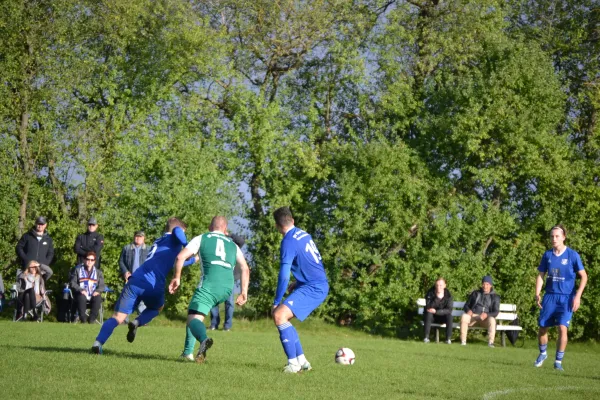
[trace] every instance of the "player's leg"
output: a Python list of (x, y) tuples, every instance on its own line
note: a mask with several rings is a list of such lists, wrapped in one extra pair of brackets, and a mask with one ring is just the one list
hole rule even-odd
[(554, 295), (545, 294), (542, 300), (542, 308), (538, 320), (539, 329), (538, 334), (538, 340), (539, 354), (534, 364), (535, 367), (541, 367), (547, 358), (548, 332), (549, 328), (556, 325), (556, 320), (555, 311), (556, 307)]
[(128, 315), (132, 313), (134, 305), (137, 299), (139, 291), (144, 292), (139, 288), (131, 285), (127, 282), (115, 306), (115, 311), (112, 317), (108, 319), (104, 322), (96, 339), (92, 347), (92, 351), (97, 354), (102, 354), (102, 347), (110, 337), (117, 326), (125, 321)]
[(134, 306), (134, 310), (142, 300), (146, 306), (143, 312), (138, 315), (136, 319), (128, 323), (128, 328), (127, 339), (131, 344), (135, 339), (138, 327), (144, 326), (151, 322), (162, 310), (164, 306), (164, 290), (162, 288), (152, 291), (147, 291), (137, 298)]
[(288, 365), (284, 368), (284, 372), (293, 373), (300, 372), (302, 367), (297, 358), (297, 349), (299, 349), (304, 356), (297, 332), (293, 326), (289, 321), (294, 317), (294, 315), (290, 308), (284, 304), (280, 304), (273, 312), (273, 320), (279, 332), (281, 344), (288, 359)]
[(563, 371), (562, 362), (567, 344), (568, 340), (568, 327), (562, 324), (558, 326), (558, 334), (556, 356), (554, 366), (554, 368), (560, 371)]
[(207, 336), (206, 329), (204, 322), (205, 317), (210, 311), (220, 301), (207, 289), (203, 287), (196, 289), (192, 298), (188, 310), (188, 315), (186, 333), (186, 337), (182, 357), (188, 359), (193, 352), (196, 339), (200, 342), (200, 347), (195, 359), (197, 363), (205, 363), (207, 350), (212, 346), (213, 340)]

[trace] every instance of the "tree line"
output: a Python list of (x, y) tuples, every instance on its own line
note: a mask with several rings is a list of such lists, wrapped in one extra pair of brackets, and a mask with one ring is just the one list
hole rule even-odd
[[(394, 333), (417, 324), (415, 301), (442, 275), (456, 299), (464, 299), (490, 273), (504, 302), (516, 303), (524, 326), (530, 334), (535, 329), (534, 286), (537, 264), (548, 245), (548, 229), (560, 221), (568, 227), (567, 244), (579, 252), (591, 279), (571, 328), (575, 338), (599, 339), (600, 288), (594, 284), (600, 260), (600, 3), (596, 0), (572, 2), (513, 0), (312, 0), (222, 0), (182, 2), (178, 0), (26, 1), (11, 0), (0, 3), (0, 267), (11, 277), (16, 267), (14, 245), (38, 215), (46, 215), (57, 250), (54, 268), (63, 279), (74, 262), (73, 241), (91, 215), (97, 217), (106, 240), (103, 256), (107, 285), (120, 289), (117, 261), (121, 247), (130, 241), (135, 230), (144, 229), (148, 237), (159, 237), (166, 218), (176, 214), (189, 224), (188, 236), (202, 233), (213, 215), (238, 216), (245, 227), (252, 267), (250, 309), (267, 314), (277, 281), (279, 240), (270, 214), (277, 206), (291, 205), (298, 226), (312, 233), (323, 257), (332, 289), (320, 313), (326, 319), (380, 333)], [(167, 300), (168, 312), (183, 312), (199, 271), (192, 269), (186, 276), (185, 290)]]

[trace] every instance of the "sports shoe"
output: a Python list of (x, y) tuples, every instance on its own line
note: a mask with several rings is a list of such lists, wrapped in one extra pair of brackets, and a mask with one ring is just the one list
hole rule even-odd
[(468, 345), (467, 344), (466, 341), (461, 341), (461, 345), (464, 346)]
[(212, 338), (208, 338), (203, 341), (202, 342), (199, 349), (195, 359), (196, 363), (197, 363), (201, 364), (205, 362), (206, 358), (206, 353), (209, 348), (212, 347), (213, 343), (213, 339)]
[(209, 329), (209, 330), (213, 330), (213, 331), (218, 329), (214, 326), (210, 326)]
[(430, 343), (430, 339), (428, 338), (426, 338), (422, 341), (425, 343)]
[(304, 372), (305, 371), (311, 371), (312, 369), (312, 368), (311, 364), (307, 361), (301, 366), (301, 370)]
[(540, 367), (544, 364), (542, 363), (548, 358), (547, 353), (540, 353), (535, 362), (534, 361), (534, 366), (536, 367)]
[(554, 365), (554, 369), (561, 372), (564, 372), (564, 370), (562, 366), (562, 363), (560, 362), (555, 362)]
[(139, 325), (139, 322), (136, 318), (136, 320), (129, 322), (128, 327), (129, 330), (127, 334), (127, 341), (131, 343), (135, 340), (137, 329)]
[(185, 362), (186, 361), (192, 362), (194, 361), (194, 357), (192, 353), (186, 355), (183, 353), (182, 353), (179, 358), (180, 360)]
[(284, 367), (283, 372), (286, 373), (298, 373), (302, 371), (302, 366), (295, 364), (288, 364)]
[(495, 347), (494, 343), (490, 342), (488, 343), (488, 347), (492, 348), (496, 348)]
[(222, 330), (225, 332), (230, 332), (231, 330), (231, 328), (227, 328)]
[(95, 354), (101, 355), (103, 353), (102, 349), (102, 345), (100, 342), (96, 341), (95, 341), (92, 347), (92, 352)]
[(449, 345), (452, 343), (451, 340), (446, 340), (445, 343)]

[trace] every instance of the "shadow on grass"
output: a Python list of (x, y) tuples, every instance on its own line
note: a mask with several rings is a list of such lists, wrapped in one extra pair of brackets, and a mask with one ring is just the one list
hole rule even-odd
[[(52, 353), (57, 352), (61, 353), (84, 354), (95, 355), (91, 352), (91, 348), (74, 348), (50, 346), (24, 346), (6, 345), (0, 344), (0, 348), (15, 349), (22, 349), (43, 352)], [(119, 352), (108, 350), (103, 352), (102, 356), (106, 356), (130, 359), (149, 360), (172, 361), (177, 360), (174, 358), (167, 358), (163, 356), (152, 354), (143, 354), (128, 352)]]

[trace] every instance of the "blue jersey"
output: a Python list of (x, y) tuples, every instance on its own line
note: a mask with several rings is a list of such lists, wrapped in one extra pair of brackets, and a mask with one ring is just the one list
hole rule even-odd
[[(184, 231), (179, 227), (175, 227), (171, 233), (166, 233), (160, 238), (155, 241), (152, 246), (144, 263), (133, 273), (132, 277), (134, 280), (142, 279), (150, 283), (152, 287), (160, 286), (164, 286), (167, 274), (173, 269), (175, 260), (182, 248), (187, 245), (187, 240)], [(192, 257), (183, 265), (190, 265), (196, 260)]]
[(322, 261), (321, 256), (311, 236), (306, 232), (293, 226), (285, 235), (281, 242), (280, 253), (280, 269), (277, 289), (274, 301), (274, 305), (279, 305), (287, 288), (289, 280), (290, 270), (296, 280), (298, 285), (310, 284), (328, 286), (327, 278)]
[(549, 294), (570, 295), (576, 292), (575, 283), (577, 272), (584, 269), (580, 256), (577, 252), (567, 247), (563, 253), (559, 256), (555, 255), (552, 249), (545, 252), (541, 261), (537, 271), (547, 273), (545, 292)]

